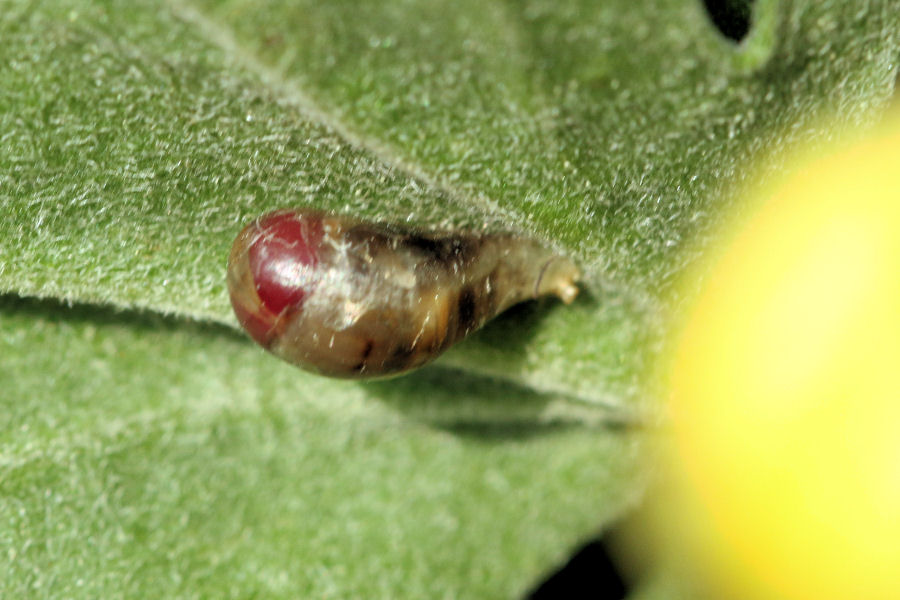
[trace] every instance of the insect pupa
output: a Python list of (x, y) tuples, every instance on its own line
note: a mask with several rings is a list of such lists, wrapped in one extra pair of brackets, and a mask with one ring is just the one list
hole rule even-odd
[(555, 295), (568, 304), (577, 296), (579, 272), (573, 262), (529, 239), (509, 234), (423, 232), (385, 224), (375, 224), (313, 210), (282, 210), (259, 217), (239, 233), (230, 252), (227, 279), (231, 301), (238, 321), (254, 340), (275, 355), (302, 368), (328, 376), (351, 378), (376, 377), (400, 373), (423, 365), (515, 303), (545, 295)]

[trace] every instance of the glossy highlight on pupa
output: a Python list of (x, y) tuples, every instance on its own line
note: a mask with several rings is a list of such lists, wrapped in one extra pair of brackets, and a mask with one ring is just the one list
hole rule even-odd
[(545, 295), (555, 295), (568, 304), (575, 298), (580, 274), (573, 262), (530, 239), (513, 235), (466, 232), (426, 232), (388, 224), (372, 223), (314, 210), (281, 210), (260, 217), (239, 232), (228, 260), (228, 288), (237, 320), (256, 342), (285, 361), (323, 375), (347, 378), (382, 377), (420, 367), (515, 303)]

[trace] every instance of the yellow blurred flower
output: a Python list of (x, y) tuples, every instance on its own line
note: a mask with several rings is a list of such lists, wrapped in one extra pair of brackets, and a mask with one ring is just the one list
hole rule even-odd
[(665, 499), (659, 535), (676, 538), (674, 546), (715, 598), (850, 599), (900, 599), (900, 122), (894, 121), (876, 136), (816, 159), (804, 159), (780, 185), (762, 192), (756, 212), (739, 228), (706, 272), (707, 278), (677, 342), (668, 380), (673, 423), (677, 492)]

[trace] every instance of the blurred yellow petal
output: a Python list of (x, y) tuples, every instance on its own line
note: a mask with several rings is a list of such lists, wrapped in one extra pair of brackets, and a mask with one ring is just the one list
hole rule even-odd
[[(759, 210), (740, 228), (709, 270), (705, 284), (685, 324), (673, 358), (669, 384), (682, 503), (671, 502), (662, 526), (687, 532), (677, 544), (721, 598), (870, 599), (900, 598), (900, 124), (894, 122), (887, 133), (796, 167), (785, 182), (759, 199)], [(687, 527), (675, 527), (673, 520), (689, 518)]]

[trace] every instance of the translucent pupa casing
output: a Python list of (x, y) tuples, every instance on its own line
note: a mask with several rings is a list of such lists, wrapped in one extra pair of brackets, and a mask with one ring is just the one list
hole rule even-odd
[(234, 242), (228, 261), (228, 287), (234, 311), (242, 327), (267, 350), (290, 363), (324, 375), (347, 378), (381, 377), (420, 367), (515, 303), (545, 295), (555, 295), (568, 304), (577, 296), (579, 272), (573, 262), (530, 239), (508, 234), (423, 232), (386, 224), (378, 224), (311, 210), (283, 210), (261, 216), (242, 230)]

